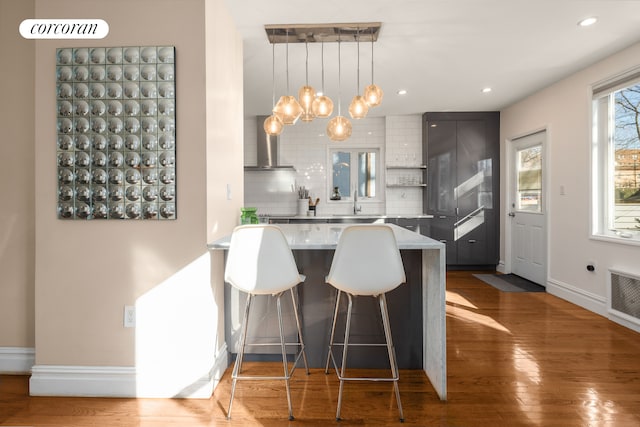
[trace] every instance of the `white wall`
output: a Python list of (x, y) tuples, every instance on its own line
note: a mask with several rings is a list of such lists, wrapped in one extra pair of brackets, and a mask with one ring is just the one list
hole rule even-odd
[[(35, 84), (35, 191), (36, 203), (35, 322), (36, 364), (31, 381), (31, 394), (53, 394), (140, 396), (185, 396), (208, 397), (220, 361), (226, 361), (221, 308), (221, 254), (209, 254), (206, 242), (229, 233), (237, 221), (236, 213), (242, 203), (242, 50), (239, 36), (222, 0), (112, 0), (36, 0), (36, 17), (101, 18), (110, 24), (109, 36), (102, 40), (38, 41), (36, 45)], [(55, 51), (56, 47), (170, 45), (176, 47), (177, 221), (65, 221), (56, 219), (55, 110)], [(123, 306), (135, 304), (138, 316), (136, 328), (123, 328)], [(236, 197), (228, 201), (225, 190), (227, 183), (236, 190)]]
[[(422, 162), (422, 138), (421, 115), (373, 117), (352, 121), (353, 133), (347, 141), (336, 143), (329, 140), (325, 132), (327, 120), (315, 120), (310, 123), (299, 122), (293, 126), (286, 126), (279, 140), (279, 164), (293, 165), (297, 171), (258, 172), (254, 171), (245, 172), (245, 205), (258, 207), (258, 214), (296, 215), (296, 195), (291, 190), (291, 186), (302, 185), (310, 189), (312, 198), (320, 197), (321, 201), (317, 208), (317, 215), (352, 214), (352, 202), (346, 201), (337, 202), (329, 201), (331, 187), (329, 182), (330, 174), (328, 152), (331, 147), (345, 146), (380, 148), (383, 165), (379, 188), (381, 195), (379, 203), (361, 202), (362, 213), (377, 214), (422, 214), (422, 191), (420, 187), (402, 189), (386, 188), (385, 184), (389, 179), (397, 180), (399, 174), (414, 174), (420, 171), (388, 171), (384, 169), (384, 162), (397, 165), (418, 164)], [(245, 120), (245, 165), (255, 165), (257, 160), (256, 149), (256, 117)]]
[[(640, 44), (636, 44), (503, 110), (501, 114), (501, 158), (505, 159), (507, 140), (546, 128), (548, 137), (547, 150), (547, 168), (548, 271), (547, 290), (601, 314), (605, 314), (607, 269), (611, 267), (640, 274), (640, 247), (593, 240), (589, 238), (590, 180), (590, 119), (591, 85), (599, 81), (638, 65), (640, 54)], [(507, 192), (505, 182), (507, 161), (501, 161), (501, 260), (505, 261), (506, 235)], [(591, 273), (586, 270), (588, 261), (596, 261), (596, 271)], [(565, 195), (560, 194), (561, 185), (565, 190)]]

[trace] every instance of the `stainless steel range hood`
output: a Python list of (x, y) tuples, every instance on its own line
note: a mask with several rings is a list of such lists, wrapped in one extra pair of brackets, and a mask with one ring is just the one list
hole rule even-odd
[(266, 171), (289, 170), (296, 170), (292, 165), (279, 165), (278, 160), (279, 137), (266, 134), (263, 127), (263, 123), (267, 116), (257, 116), (257, 166), (245, 166), (244, 169), (248, 171)]

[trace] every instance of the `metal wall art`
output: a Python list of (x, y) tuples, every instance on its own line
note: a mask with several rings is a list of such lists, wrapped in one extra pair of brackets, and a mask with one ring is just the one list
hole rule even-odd
[(167, 46), (63, 48), (56, 50), (58, 215), (59, 219), (142, 219), (163, 220), (176, 219), (175, 124), (175, 48)]

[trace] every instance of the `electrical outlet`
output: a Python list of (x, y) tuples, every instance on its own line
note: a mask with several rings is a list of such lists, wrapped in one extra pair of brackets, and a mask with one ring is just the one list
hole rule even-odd
[(123, 321), (125, 329), (126, 328), (131, 328), (135, 327), (136, 319), (136, 315), (135, 306), (124, 306), (124, 317)]

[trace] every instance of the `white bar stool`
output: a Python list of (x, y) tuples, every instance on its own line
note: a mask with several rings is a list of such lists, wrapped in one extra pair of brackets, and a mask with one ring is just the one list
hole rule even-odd
[[(292, 408), (289, 380), (292, 375), (301, 356), (303, 357), (306, 373), (309, 372), (294, 291), (294, 287), (305, 280), (305, 276), (299, 273), (292, 253), (284, 234), (277, 226), (260, 224), (258, 225), (245, 225), (237, 227), (233, 231), (227, 257), (224, 280), (234, 287), (247, 294), (245, 309), (241, 330), (240, 345), (232, 374), (232, 387), (227, 416), (230, 420), (236, 384), (237, 380), (285, 380), (290, 421), (294, 419)], [(250, 307), (252, 299), (256, 295), (271, 295), (276, 297), (280, 343), (247, 343), (247, 330)], [(284, 372), (282, 376), (245, 376), (240, 374), (246, 346), (273, 346), (278, 344), (281, 349)], [(287, 343), (285, 339), (280, 298), (287, 289), (291, 295), (296, 323), (298, 338), (297, 342)], [(289, 370), (287, 359), (287, 346), (298, 346), (291, 370)]]
[[(388, 315), (385, 293), (394, 289), (406, 280), (404, 268), (393, 230), (388, 225), (367, 224), (347, 226), (340, 236), (326, 282), (337, 288), (337, 294), (325, 372), (328, 373), (330, 360), (332, 361), (340, 383), (336, 416), (336, 420), (340, 421), (341, 405), (345, 381), (393, 381), (400, 421), (404, 420), (398, 384), (399, 375)], [(349, 343), (353, 296), (371, 296), (377, 299), (379, 303), (386, 343), (382, 344), (356, 343)], [(386, 346), (391, 370), (391, 377), (346, 377), (348, 346)], [(348, 298), (348, 305), (346, 317), (346, 325), (343, 344), (334, 342), (336, 322), (338, 317), (341, 296), (344, 292)], [(341, 366), (339, 368), (333, 353), (333, 346), (343, 346)]]

